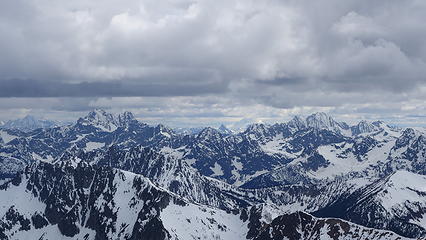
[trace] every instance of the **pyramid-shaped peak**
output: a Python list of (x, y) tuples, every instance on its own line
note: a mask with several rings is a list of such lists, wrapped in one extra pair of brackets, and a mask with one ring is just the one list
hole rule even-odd
[(232, 130), (228, 129), (224, 124), (221, 124), (218, 129), (222, 134), (231, 134), (233, 133)]

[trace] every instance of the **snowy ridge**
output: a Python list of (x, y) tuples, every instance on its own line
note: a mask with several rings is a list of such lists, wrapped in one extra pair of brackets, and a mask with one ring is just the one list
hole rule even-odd
[(424, 223), (426, 206), (426, 176), (413, 173), (406, 171), (397, 171), (397, 172), (381, 180), (375, 182), (365, 187), (361, 188), (331, 204), (323, 209), (321, 209), (314, 214), (318, 216), (335, 217), (342, 218), (362, 225), (377, 228), (391, 230), (401, 235), (409, 237), (420, 237), (425, 236), (426, 232)]
[[(289, 230), (284, 233), (294, 236), (311, 234), (309, 228), (294, 228), (294, 222), (282, 222), (290, 215), (279, 215), (270, 208), (259, 206), (237, 209), (231, 212), (187, 202), (176, 195), (155, 186), (147, 179), (139, 175), (124, 171), (104, 167), (96, 168), (81, 162), (75, 167), (54, 165), (47, 163), (39, 163), (26, 168), (25, 172), (19, 175), (11, 181), (0, 186), (0, 193), (9, 195), (8, 199), (0, 198), (0, 238), (5, 239), (26, 239), (30, 238), (41, 239), (139, 239), (143, 238), (184, 240), (189, 239), (275, 239), (276, 231), (271, 231), (271, 235), (264, 236), (264, 229), (270, 228), (275, 229), (277, 224)], [(355, 231), (368, 233), (369, 239), (384, 239), (379, 237), (388, 236), (391, 240), (396, 235), (390, 232), (367, 229), (340, 220), (339, 224), (346, 233), (342, 235), (336, 235), (335, 239), (360, 239), (353, 236), (346, 234)], [(315, 229), (320, 232), (333, 231), (326, 225)], [(320, 221), (333, 222), (333, 219), (321, 219)], [(303, 213), (297, 213), (301, 216), (310, 216)], [(22, 200), (23, 195), (26, 201)]]
[(224, 209), (233, 209), (237, 207), (249, 205), (249, 201), (245, 199), (237, 189), (230, 185), (220, 181), (206, 177), (200, 174), (194, 169), (188, 166), (186, 162), (175, 155), (177, 153), (169, 152), (171, 149), (163, 148), (161, 152), (150, 148), (138, 147), (122, 150), (113, 146), (104, 151), (103, 150), (87, 153), (79, 151), (65, 154), (55, 163), (66, 166), (75, 166), (83, 162), (95, 166), (107, 166), (132, 172), (146, 177), (157, 185), (174, 193), (192, 202), (211, 206)]

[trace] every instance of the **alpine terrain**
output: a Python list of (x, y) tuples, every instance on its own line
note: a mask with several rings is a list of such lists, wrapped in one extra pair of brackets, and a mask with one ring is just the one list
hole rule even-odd
[(8, 122), (0, 127), (0, 239), (52, 239), (145, 239), (150, 240), (177, 239), (181, 240), (202, 239), (298, 240), (323, 239), (342, 240), (419, 239), (426, 238), (426, 130), (419, 128), (398, 128), (381, 121), (362, 121), (353, 125), (338, 121), (325, 113), (315, 113), (306, 117), (296, 116), (289, 121), (272, 124), (251, 124), (241, 131), (232, 131), (227, 126), (201, 128), (173, 129), (162, 124), (150, 125), (137, 120), (130, 111), (115, 115), (97, 108), (70, 125), (63, 126), (33, 121), (28, 117), (18, 122)]

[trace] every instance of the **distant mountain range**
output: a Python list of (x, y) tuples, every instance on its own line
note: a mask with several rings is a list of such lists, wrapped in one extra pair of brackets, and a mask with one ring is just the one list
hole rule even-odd
[(59, 125), (59, 123), (54, 121), (39, 119), (29, 115), (28, 115), (23, 118), (14, 120), (10, 120), (6, 122), (0, 122), (0, 127), (3, 128), (10, 129), (14, 129), (26, 132), (34, 130), (40, 128), (49, 128), (54, 127)]
[(38, 239), (57, 239), (65, 236), (75, 239), (400, 239), (426, 237), (426, 133), (420, 129), (392, 127), (381, 121), (362, 121), (354, 125), (337, 121), (325, 113), (315, 113), (305, 118), (297, 116), (287, 122), (271, 124), (251, 124), (244, 131), (234, 132), (225, 127), (178, 131), (163, 125), (152, 126), (136, 120), (130, 111), (116, 115), (97, 109), (70, 125), (39, 128), (28, 131), (6, 128), (0, 129), (0, 175), (5, 183), (0, 186), (0, 198), (0, 239), (24, 239), (34, 235)]

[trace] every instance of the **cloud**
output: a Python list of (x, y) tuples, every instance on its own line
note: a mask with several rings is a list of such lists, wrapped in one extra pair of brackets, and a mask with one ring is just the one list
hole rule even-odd
[[(166, 1), (142, 0), (105, 1), (101, 4), (95, 1), (32, 1), (16, 0), (0, 2), (0, 101), (11, 103), (11, 99), (15, 100), (14, 109), (41, 109), (34, 102), (46, 103), (45, 111), (75, 111), (87, 109), (97, 104), (107, 108), (131, 108), (143, 114), (142, 107), (151, 111), (174, 108), (167, 104), (173, 101), (177, 112), (157, 115), (175, 117), (195, 116), (213, 119), (248, 115), (252, 118), (281, 118), (286, 114), (323, 109), (345, 114), (355, 109), (358, 115), (369, 114), (374, 111), (390, 114), (387, 109), (408, 115), (406, 104), (417, 106), (409, 111), (423, 110), (416, 102), (425, 101), (426, 73), (426, 32), (424, 27), (426, 4), (418, 0), (406, 2), (396, 1), (377, 2), (353, 0), (345, 1), (331, 0), (314, 2), (305, 0), (264, 1), (246, 0), (184, 0)], [(12, 112), (11, 107), (0, 104), (0, 110)], [(141, 99), (152, 103), (148, 106), (138, 103)], [(359, 109), (374, 109), (368, 113)], [(186, 104), (190, 101), (203, 104)], [(260, 105), (265, 111), (257, 111)], [(383, 107), (373, 106), (378, 103)]]
[(17, 79), (3, 80), (0, 90), (0, 97), (31, 97), (35, 98), (40, 97), (118, 97), (141, 96), (186, 96), (220, 93), (226, 91), (227, 86), (226, 82), (221, 81), (215, 82), (202, 81), (198, 82), (183, 83), (177, 82), (166, 83), (161, 81), (152, 83), (135, 80), (110, 81), (104, 82), (85, 82), (71, 83), (55, 81), (27, 80)]

